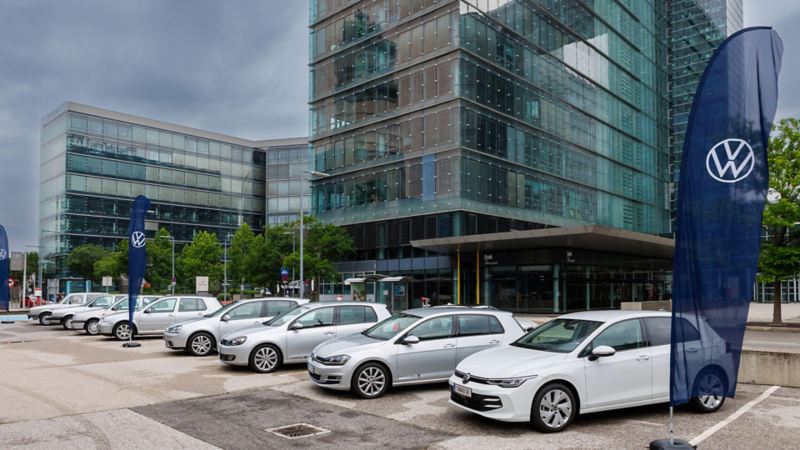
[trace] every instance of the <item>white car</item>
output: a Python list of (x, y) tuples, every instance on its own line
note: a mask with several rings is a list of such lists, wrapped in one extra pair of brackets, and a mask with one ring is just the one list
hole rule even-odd
[[(75, 312), (70, 323), (71, 329), (76, 330), (84, 330), (86, 334), (94, 336), (100, 334), (99, 327), (100, 320), (110, 315), (128, 311), (129, 305), (127, 295), (123, 295), (122, 299), (118, 300), (110, 307), (103, 309), (92, 309), (82, 312)], [(135, 310), (139, 310), (142, 303), (146, 305), (162, 297), (154, 295), (141, 295), (137, 297)]]
[[(544, 432), (556, 432), (565, 429), (578, 414), (667, 402), (669, 401), (671, 314), (663, 312), (618, 311), (594, 311), (564, 315), (541, 326), (509, 345), (476, 353), (462, 361), (449, 381), (451, 391), (450, 404), (492, 419), (511, 422), (530, 422), (535, 429)], [(702, 369), (688, 375), (698, 396), (692, 399), (692, 405), (701, 412), (714, 412), (723, 406), (725, 396), (703, 394), (727, 392), (727, 373), (732, 373), (734, 365), (731, 354), (727, 352), (722, 339), (702, 320), (698, 329), (688, 320), (682, 319), (684, 330), (697, 337), (684, 343), (685, 353), (697, 358), (695, 366)], [(723, 346), (704, 353), (701, 341), (706, 345)]]
[(272, 372), (284, 364), (305, 362), (312, 350), (321, 343), (340, 336), (347, 336), (360, 332), (391, 316), (386, 305), (380, 303), (360, 302), (316, 302), (302, 305), (274, 318), (266, 323), (224, 335), (219, 344), (219, 356), (221, 361), (229, 365), (248, 366), (254, 371), (260, 373)]
[(173, 323), (187, 320), (191, 318), (202, 317), (223, 307), (215, 297), (189, 296), (170, 296), (156, 300), (139, 311), (135, 311), (133, 317), (133, 331), (128, 321), (130, 316), (127, 311), (107, 316), (98, 323), (100, 334), (112, 336), (118, 340), (128, 340), (132, 336), (161, 334)]
[(126, 296), (122, 295), (117, 295), (109, 294), (95, 297), (88, 302), (82, 305), (74, 306), (53, 310), (49, 320), (52, 323), (60, 323), (64, 329), (68, 330), (72, 328), (71, 323), (74, 314), (87, 311), (104, 309), (109, 307)]
[(37, 319), (41, 325), (51, 325), (50, 317), (55, 310), (70, 307), (83, 305), (96, 297), (107, 294), (101, 293), (70, 293), (58, 303), (51, 303), (31, 308), (27, 314), (29, 319)]
[(242, 300), (228, 305), (210, 314), (171, 325), (164, 333), (164, 339), (166, 347), (173, 350), (185, 350), (193, 356), (207, 356), (215, 350), (220, 337), (232, 332), (260, 324), (309, 301), (305, 299), (281, 297)]

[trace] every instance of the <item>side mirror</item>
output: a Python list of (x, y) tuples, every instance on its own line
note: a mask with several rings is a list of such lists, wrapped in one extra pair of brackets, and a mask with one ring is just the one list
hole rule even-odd
[(147, 309), (143, 311), (143, 313), (148, 314), (150, 314), (152, 311), (149, 309)]
[(588, 358), (591, 361), (595, 361), (601, 357), (605, 357), (612, 356), (616, 353), (615, 349), (609, 346), (603, 345), (594, 348)]
[(299, 322), (296, 322), (292, 324), (290, 328), (292, 330), (300, 330), (304, 328), (304, 326), (303, 324)]
[(417, 344), (421, 341), (420, 340), (417, 336), (412, 335), (408, 335), (402, 339), (401, 343), (405, 345), (410, 345)]
[(226, 314), (221, 317), (221, 321), (226, 322), (230, 320), (230, 316), (227, 314)]
[(526, 332), (530, 332), (535, 330), (535, 327), (532, 326), (525, 329)]

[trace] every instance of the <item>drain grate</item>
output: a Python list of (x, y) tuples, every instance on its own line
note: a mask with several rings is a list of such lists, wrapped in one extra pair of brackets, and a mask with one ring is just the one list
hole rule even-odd
[(266, 431), (287, 439), (296, 439), (321, 435), (331, 432), (329, 430), (304, 423), (299, 423), (276, 428), (266, 429)]

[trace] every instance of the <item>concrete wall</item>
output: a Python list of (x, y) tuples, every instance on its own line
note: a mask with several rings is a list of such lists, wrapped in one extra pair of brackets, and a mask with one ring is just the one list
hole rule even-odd
[(800, 387), (800, 354), (794, 353), (771, 352), (756, 350), (744, 350), (742, 353), (738, 381), (742, 383), (750, 383), (766, 385), (776, 385), (788, 387)]

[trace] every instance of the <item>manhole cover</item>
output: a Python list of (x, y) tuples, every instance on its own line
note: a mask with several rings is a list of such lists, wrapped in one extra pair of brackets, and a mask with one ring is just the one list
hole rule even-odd
[(304, 423), (300, 423), (265, 430), (267, 431), (287, 439), (295, 439), (320, 435), (325, 434), (330, 432), (330, 430), (325, 429)]

